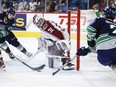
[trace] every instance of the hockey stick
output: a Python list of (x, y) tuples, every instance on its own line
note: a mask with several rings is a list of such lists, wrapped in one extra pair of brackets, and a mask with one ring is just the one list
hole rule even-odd
[(45, 66), (45, 64), (43, 64), (37, 67), (32, 67), (18, 58), (16, 56), (15, 59), (16, 59), (23, 64), (29, 68), (34, 71), (40, 72), (40, 70), (42, 70)]
[(15, 28), (13, 27), (21, 29), (26, 29), (26, 28), (15, 26), (10, 26), (5, 24), (1, 24), (0, 22), (0, 25), (3, 25), (7, 27), (11, 27)]
[(26, 29), (29, 28), (29, 27), (31, 24), (33, 20), (33, 18), (31, 18), (26, 26)]
[(35, 54), (34, 54), (30, 57), (29, 58), (28, 62), (29, 61), (32, 60), (37, 54), (41, 52), (41, 49), (37, 50)]
[(56, 74), (69, 63), (77, 57), (77, 55), (75, 55), (71, 60), (67, 61), (66, 62), (64, 65), (60, 66), (60, 68), (53, 72), (52, 75), (53, 76)]
[[(15, 56), (16, 61), (17, 60), (29, 68), (34, 71), (40, 72), (40, 70), (42, 70), (45, 66), (45, 64), (43, 64), (37, 67), (32, 67), (20, 59)], [(1, 48), (1, 49), (5, 51), (5, 49)], [(10, 53), (7, 52), (7, 54), (11, 55), (10, 54)], [(20, 55), (19, 57), (21, 58)]]

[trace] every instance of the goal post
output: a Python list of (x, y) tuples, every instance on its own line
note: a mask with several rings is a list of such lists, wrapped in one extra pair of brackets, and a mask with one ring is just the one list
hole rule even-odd
[[(77, 49), (81, 48), (80, 47), (80, 31), (81, 33), (80, 28), (80, 17), (81, 19), (80, 14), (81, 14), (79, 9), (78, 11), (77, 9)], [(77, 56), (76, 63), (77, 66), (76, 67), (77, 70), (81, 69), (80, 68), (80, 58), (81, 57)]]
[[(68, 27), (67, 25), (68, 29), (68, 32), (70, 36), (71, 36), (71, 18), (76, 18), (77, 22), (76, 23), (77, 33), (77, 37), (76, 35), (77, 39), (77, 44), (76, 42), (77, 46), (76, 48), (78, 48), (76, 49), (80, 48), (80, 12), (81, 12), (79, 8), (78, 10), (74, 11), (76, 10), (72, 11), (68, 11)], [(80, 68), (80, 58), (81, 57), (77, 56), (76, 63), (76, 69), (79, 70)], [(68, 57), (70, 57), (70, 51), (68, 54)], [(71, 15), (71, 13), (74, 13), (76, 15)], [(72, 22), (74, 22), (73, 20)], [(70, 38), (71, 38), (71, 37), (70, 37)]]

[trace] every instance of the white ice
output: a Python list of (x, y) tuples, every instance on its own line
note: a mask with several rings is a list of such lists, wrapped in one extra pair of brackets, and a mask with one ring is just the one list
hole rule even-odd
[[(40, 72), (33, 71), (18, 61), (14, 61), (10, 59), (6, 53), (2, 51), (2, 52), (4, 59), (6, 67), (6, 72), (0, 72), (0, 87), (116, 87), (116, 75), (114, 72), (110, 71), (92, 71), (82, 70), (78, 71), (74, 70), (68, 71), (64, 71), (62, 70), (58, 72), (55, 76), (52, 76), (51, 73), (57, 69), (51, 69), (47, 67)], [(34, 54), (37, 50), (37, 44), (38, 44), (36, 39), (30, 38), (19, 38), (19, 40), (26, 49), (30, 52)], [(35, 57), (35, 58), (28, 62), (27, 63), (32, 66), (34, 67), (45, 63), (47, 66), (47, 60), (44, 53), (42, 52)], [(23, 58), (28, 58), (26, 57), (15, 48), (11, 46), (10, 47), (15, 55), (19, 55)]]

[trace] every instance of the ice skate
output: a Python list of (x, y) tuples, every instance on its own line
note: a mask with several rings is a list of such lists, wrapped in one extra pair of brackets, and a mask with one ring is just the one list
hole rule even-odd
[[(75, 67), (75, 65), (71, 63), (70, 62), (68, 63), (68, 61), (71, 61), (68, 58), (62, 58), (61, 62), (62, 61), (62, 63), (65, 66), (62, 68), (63, 70), (74, 70)], [(67, 63), (67, 64), (66, 63)], [(65, 64), (66, 64), (66, 65)]]
[(116, 74), (116, 64), (111, 64), (110, 67)]
[(71, 63), (69, 63), (61, 69), (66, 70), (74, 70), (75, 69), (75, 65)]

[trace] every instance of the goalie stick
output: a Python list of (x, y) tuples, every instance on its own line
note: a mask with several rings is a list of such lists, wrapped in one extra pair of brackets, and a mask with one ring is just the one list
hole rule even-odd
[(54, 76), (56, 74), (69, 63), (77, 57), (77, 53), (73, 58), (68, 61), (66, 61), (66, 63), (64, 65), (60, 66), (60, 68), (53, 72), (52, 71), (52, 76)]

